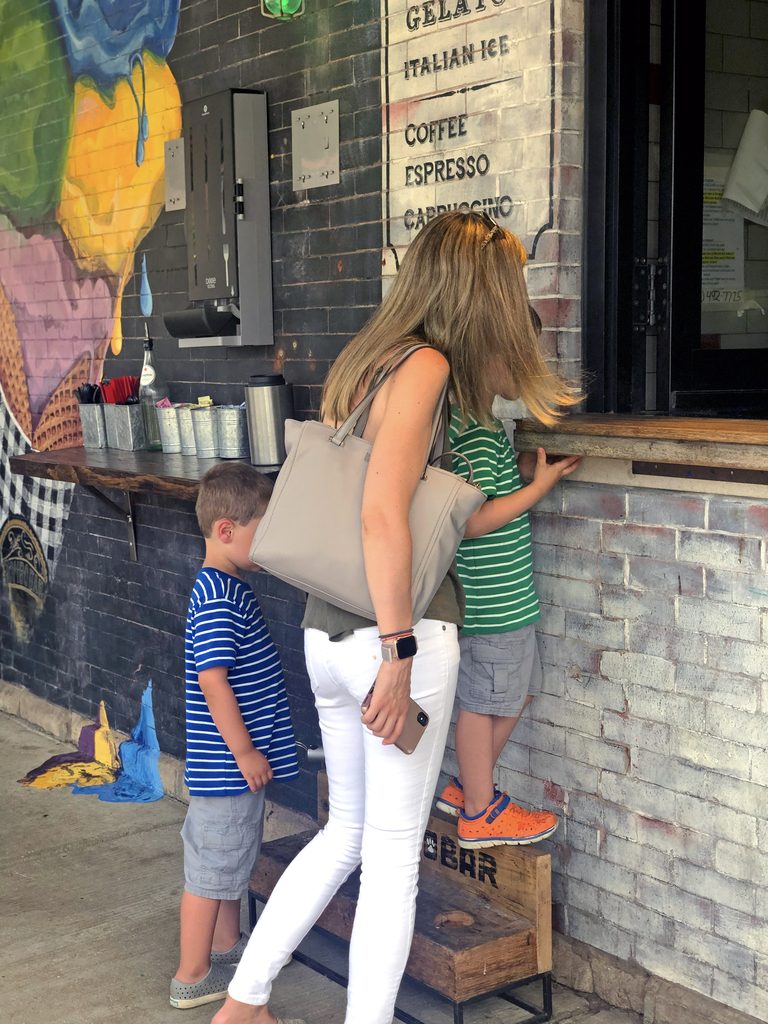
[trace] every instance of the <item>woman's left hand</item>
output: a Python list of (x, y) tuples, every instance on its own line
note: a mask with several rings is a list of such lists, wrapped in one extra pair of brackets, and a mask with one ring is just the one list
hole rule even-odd
[(369, 706), (362, 716), (362, 721), (374, 734), (382, 739), (384, 745), (394, 744), (400, 736), (406, 720), (409, 705), (412, 658), (399, 661), (382, 663), (377, 674)]

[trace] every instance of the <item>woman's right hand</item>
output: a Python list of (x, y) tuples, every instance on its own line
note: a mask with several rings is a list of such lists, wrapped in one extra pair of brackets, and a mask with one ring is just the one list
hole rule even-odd
[(410, 698), (411, 672), (412, 658), (382, 663), (377, 674), (368, 708), (362, 713), (362, 721), (374, 734), (382, 739), (384, 745), (394, 744), (400, 736), (406, 720)]

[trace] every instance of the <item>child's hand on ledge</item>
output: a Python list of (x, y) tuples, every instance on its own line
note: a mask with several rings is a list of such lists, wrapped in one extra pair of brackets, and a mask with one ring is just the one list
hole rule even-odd
[(544, 448), (538, 448), (536, 453), (530, 452), (519, 453), (518, 464), (521, 475), (526, 482), (534, 482), (541, 490), (542, 496), (550, 491), (560, 480), (574, 472), (582, 462), (582, 456), (565, 456), (549, 461)]

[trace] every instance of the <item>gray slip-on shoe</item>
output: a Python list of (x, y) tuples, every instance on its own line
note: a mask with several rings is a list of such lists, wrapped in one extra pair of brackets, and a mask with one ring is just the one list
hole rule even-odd
[(235, 969), (233, 965), (219, 964), (212, 964), (208, 974), (197, 983), (185, 983), (173, 978), (170, 985), (170, 1005), (175, 1008), (182, 1009), (188, 1009), (226, 998), (229, 984), (234, 976)]
[(239, 940), (235, 944), (230, 950), (221, 952), (212, 951), (210, 957), (211, 965), (216, 964), (238, 964), (249, 940), (249, 936), (241, 932)]

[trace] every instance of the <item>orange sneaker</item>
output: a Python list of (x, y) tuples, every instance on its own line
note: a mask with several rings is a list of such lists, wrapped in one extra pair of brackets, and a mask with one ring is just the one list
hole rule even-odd
[[(457, 778), (452, 776), (436, 801), (436, 807), (446, 813), (453, 816), (459, 816), (460, 812), (464, 810), (465, 804), (465, 798), (462, 784)], [(494, 786), (494, 800), (502, 795), (500, 790)]]
[(458, 823), (458, 843), (461, 848), (484, 848), (500, 845), (524, 845), (538, 842), (551, 836), (558, 828), (558, 819), (554, 814), (545, 811), (531, 812), (512, 802), (506, 792), (498, 795), (480, 815), (469, 818), (461, 810)]
[(464, 797), (463, 788), (457, 777), (450, 777), (448, 783), (441, 793), (436, 802), (436, 807), (449, 815), (456, 816), (464, 809)]

